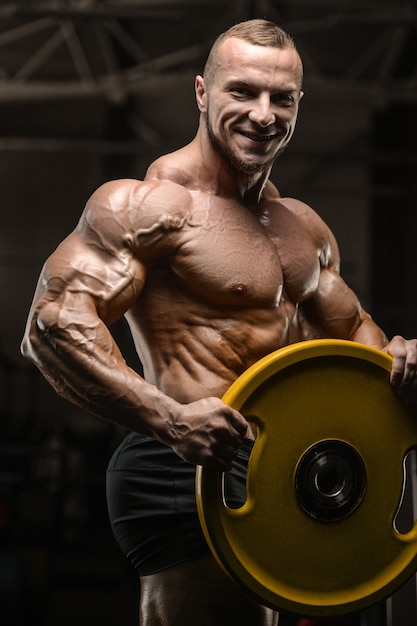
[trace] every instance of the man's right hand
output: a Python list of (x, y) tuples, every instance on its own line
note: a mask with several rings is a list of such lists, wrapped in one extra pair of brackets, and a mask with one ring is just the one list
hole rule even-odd
[(224, 471), (230, 470), (248, 429), (248, 422), (241, 414), (216, 397), (210, 397), (182, 405), (180, 413), (175, 416), (172, 435), (173, 440), (169, 444), (177, 455), (187, 462)]

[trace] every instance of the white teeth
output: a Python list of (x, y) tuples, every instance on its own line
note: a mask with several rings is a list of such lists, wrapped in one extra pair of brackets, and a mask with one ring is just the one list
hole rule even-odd
[(274, 138), (274, 135), (264, 136), (256, 136), (245, 133), (243, 134), (250, 139), (255, 141), (262, 142), (268, 141)]

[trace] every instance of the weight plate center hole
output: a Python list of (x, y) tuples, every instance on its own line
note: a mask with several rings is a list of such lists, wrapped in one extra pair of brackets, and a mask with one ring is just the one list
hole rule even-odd
[(325, 497), (334, 497), (340, 494), (343, 490), (346, 484), (345, 478), (342, 472), (338, 468), (331, 465), (327, 465), (318, 470), (314, 479), (316, 490)]
[(366, 489), (366, 472), (364, 463), (360, 455), (355, 448), (346, 442), (339, 440), (323, 440), (314, 444), (303, 454), (296, 467), (295, 480), (295, 485), (298, 502), (304, 511), (311, 516), (322, 521), (336, 521), (352, 513), (362, 500)]

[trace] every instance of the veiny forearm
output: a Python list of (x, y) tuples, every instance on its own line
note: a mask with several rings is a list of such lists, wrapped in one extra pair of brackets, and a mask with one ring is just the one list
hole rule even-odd
[(150, 384), (128, 367), (105, 324), (96, 316), (84, 311), (76, 317), (73, 311), (67, 311), (54, 302), (49, 302), (38, 307), (34, 314), (22, 346), (24, 354), (34, 362), (59, 395), (80, 407), (102, 418), (133, 430), (154, 436), (161, 440), (168, 439), (172, 414), (177, 403)]

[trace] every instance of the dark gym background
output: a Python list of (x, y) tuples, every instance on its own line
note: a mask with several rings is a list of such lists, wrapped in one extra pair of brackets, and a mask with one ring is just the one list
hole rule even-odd
[[(295, 138), (275, 167), (273, 178), (284, 195), (293, 195), (312, 205), (334, 230), (342, 251), (342, 273), (380, 325), (391, 333), (417, 337), (417, 292), (415, 288), (417, 257), (417, 3), (413, 0), (175, 0), (0, 0), (0, 367), (0, 622), (2, 626), (137, 625), (137, 583), (114, 542), (108, 526), (104, 492), (106, 462), (124, 433), (81, 412), (60, 399), (20, 355), (19, 346), (37, 277), (44, 259), (76, 223), (87, 198), (98, 185), (113, 177), (142, 177), (152, 159), (192, 139), (198, 120), (193, 91), (194, 74), (201, 71), (212, 38), (231, 24), (249, 17), (265, 17), (275, 20), (294, 35), (305, 65), (305, 92)], [(368, 612), (367, 626), (415, 626), (416, 620), (414, 579), (381, 610)], [(120, 323), (112, 330), (126, 350), (128, 360), (134, 361), (125, 326)]]

